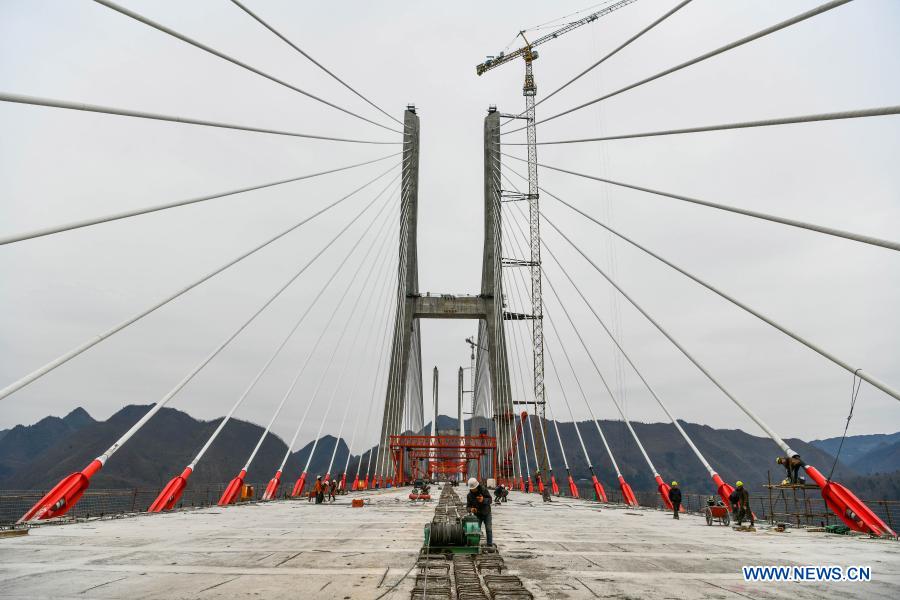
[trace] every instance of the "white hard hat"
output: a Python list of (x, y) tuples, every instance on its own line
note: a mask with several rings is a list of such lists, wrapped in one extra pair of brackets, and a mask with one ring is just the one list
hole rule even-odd
[(477, 479), (473, 477), (468, 480), (468, 487), (471, 489), (475, 489), (479, 484)]

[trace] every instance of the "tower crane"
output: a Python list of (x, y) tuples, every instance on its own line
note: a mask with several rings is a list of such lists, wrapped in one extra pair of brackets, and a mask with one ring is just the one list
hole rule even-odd
[(520, 118), (524, 113), (526, 121), (528, 157), (528, 193), (525, 197), (529, 203), (530, 260), (527, 264), (530, 268), (532, 300), (532, 312), (534, 395), (534, 404), (540, 430), (537, 475), (539, 479), (548, 469), (548, 459), (544, 442), (545, 402), (544, 375), (541, 268), (540, 247), (539, 193), (537, 171), (535, 113), (535, 98), (537, 91), (531, 64), (539, 57), (535, 48), (637, 1), (633, 0), (618, 0), (577, 20), (567, 23), (529, 43), (524, 31), (520, 31), (517, 37), (521, 37), (526, 45), (508, 54), (500, 53), (475, 66), (479, 77), (488, 71), (521, 57), (525, 64), (525, 73), (523, 91), (526, 103), (526, 111), (515, 118)]
[[(618, 0), (578, 20), (570, 22), (555, 30), (536, 39), (529, 43), (525, 36), (525, 31), (520, 31), (517, 36), (522, 38), (525, 43), (523, 47), (508, 54), (501, 52), (495, 56), (488, 56), (484, 62), (476, 65), (476, 72), (479, 76), (492, 69), (520, 57), (524, 57), (527, 67), (533, 60), (538, 58), (537, 52), (533, 52), (535, 47), (557, 38), (584, 25), (591, 23), (602, 17), (638, 0)], [(529, 79), (526, 74), (526, 86)]]

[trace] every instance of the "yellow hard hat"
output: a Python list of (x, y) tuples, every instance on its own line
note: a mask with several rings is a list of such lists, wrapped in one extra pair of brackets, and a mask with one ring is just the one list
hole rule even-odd
[(781, 464), (783, 462), (783, 458), (782, 457), (778, 457), (777, 456), (776, 461), (777, 464)]
[(678, 486), (678, 482), (676, 481), (672, 481), (671, 485), (674, 487), (677, 487)]
[(736, 484), (736, 486), (741, 487), (743, 486), (743, 482), (741, 481), (737, 481)]

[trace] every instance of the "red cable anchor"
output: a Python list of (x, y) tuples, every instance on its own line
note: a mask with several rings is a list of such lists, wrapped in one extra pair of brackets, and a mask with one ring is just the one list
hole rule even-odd
[(147, 512), (157, 513), (171, 510), (181, 497), (186, 486), (188, 480), (192, 473), (192, 468), (188, 465), (181, 474), (170, 480), (147, 510)]
[(279, 469), (268, 483), (262, 498), (263, 501), (268, 501), (274, 499), (275, 496), (280, 485), (280, 481), (282, 473)]
[(556, 480), (554, 475), (551, 472), (551, 490), (553, 494), (553, 495), (558, 496), (560, 495), (560, 491)]
[(629, 506), (638, 506), (638, 503), (634, 493), (630, 485), (627, 483), (622, 475), (619, 475), (618, 480), (625, 504)]
[(247, 473), (246, 469), (242, 469), (236, 477), (231, 480), (218, 501), (218, 506), (226, 506), (234, 503), (240, 491)]
[(898, 537), (896, 533), (886, 524), (866, 505), (847, 488), (839, 483), (826, 480), (818, 470), (811, 466), (805, 464), (804, 469), (821, 489), (826, 504), (847, 526), (856, 531), (876, 536)]
[(47, 519), (64, 515), (75, 505), (89, 486), (91, 477), (103, 467), (103, 463), (98, 459), (94, 459), (84, 470), (71, 474), (63, 479), (24, 515), (19, 519), (18, 523)]
[(724, 482), (718, 474), (713, 474), (712, 478), (717, 487), (717, 491), (725, 506), (729, 508), (729, 512), (732, 506), (730, 498), (731, 494), (734, 492), (734, 488), (730, 485)]
[(305, 487), (306, 477), (307, 479), (307, 473), (304, 471), (298, 479), (295, 484), (292, 490), (291, 495), (293, 497), (297, 497), (302, 495)]
[(573, 478), (570, 472), (568, 474), (568, 478), (569, 490), (572, 498), (579, 498), (579, 494), (578, 489), (574, 482)]
[(592, 473), (592, 481), (597, 501), (606, 503), (608, 500), (606, 493), (602, 485), (599, 481), (595, 474)]
[(669, 497), (669, 493), (671, 489), (669, 485), (665, 483), (661, 476), (657, 474), (655, 478), (658, 485), (658, 490), (661, 498), (665, 507), (669, 510), (674, 510), (674, 507)]

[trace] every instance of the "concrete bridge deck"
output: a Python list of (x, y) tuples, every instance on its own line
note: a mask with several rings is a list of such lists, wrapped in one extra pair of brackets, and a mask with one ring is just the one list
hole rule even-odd
[[(409, 599), (414, 574), (410, 572), (422, 542), (422, 527), (432, 517), (434, 504), (409, 504), (404, 489), (357, 494), (371, 501), (364, 509), (352, 509), (346, 496), (333, 505), (318, 506), (302, 501), (247, 505), (38, 527), (25, 537), (0, 539), (0, 598), (95, 599), (268, 598)], [(511, 573), (519, 575), (538, 599), (645, 598), (900, 598), (900, 543), (796, 531), (740, 533), (688, 516), (676, 522), (665, 512), (605, 507), (589, 502), (560, 499), (546, 506), (536, 497), (513, 492), (510, 503), (494, 510), (495, 539)], [(872, 566), (872, 583), (744, 583), (740, 568), (746, 564)]]

